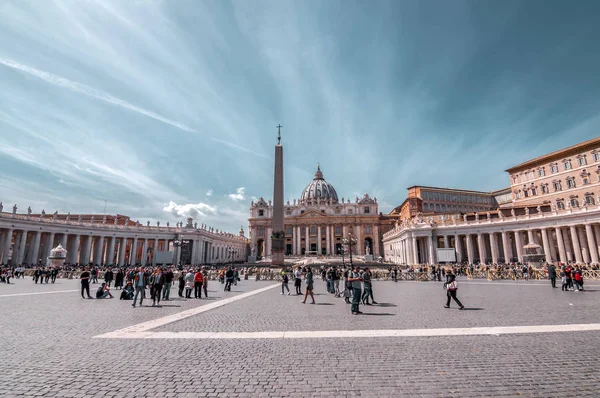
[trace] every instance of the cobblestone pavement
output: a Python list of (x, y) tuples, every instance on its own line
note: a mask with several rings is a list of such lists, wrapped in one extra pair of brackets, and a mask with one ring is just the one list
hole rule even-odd
[[(131, 308), (130, 303), (117, 300), (84, 300), (79, 297), (77, 281), (60, 280), (54, 285), (34, 285), (29, 278), (8, 286), (0, 283), (0, 342), (0, 396), (91, 397), (211, 397), (248, 396), (297, 397), (328, 396), (398, 397), (403, 396), (446, 397), (514, 396), (563, 397), (598, 396), (600, 389), (600, 332), (587, 332), (476, 336), (389, 338), (241, 339), (208, 340), (196, 339), (96, 339), (92, 337), (268, 286), (273, 282), (242, 281), (231, 293), (221, 292), (223, 286), (214, 281), (208, 288), (213, 300), (174, 300), (159, 308)], [(156, 329), (164, 331), (261, 331), (391, 329), (593, 323), (599, 320), (600, 287), (590, 282), (586, 293), (562, 292), (539, 282), (460, 282), (459, 297), (470, 310), (443, 309), (445, 295), (440, 283), (375, 282), (375, 298), (385, 306), (362, 307), (365, 315), (351, 316), (347, 304), (324, 293), (324, 283), (316, 281), (317, 302), (327, 305), (302, 305), (298, 296), (282, 296), (277, 288)], [(58, 293), (19, 296), (13, 294), (50, 292)]]

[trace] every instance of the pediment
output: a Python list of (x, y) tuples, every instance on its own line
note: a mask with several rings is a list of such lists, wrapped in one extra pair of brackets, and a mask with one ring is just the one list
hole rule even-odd
[(328, 217), (328, 215), (319, 211), (315, 210), (309, 210), (304, 213), (298, 216), (298, 217), (302, 218), (307, 217)]

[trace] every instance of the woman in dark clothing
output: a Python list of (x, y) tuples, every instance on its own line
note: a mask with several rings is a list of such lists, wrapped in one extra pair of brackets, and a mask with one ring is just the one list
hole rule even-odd
[(123, 289), (124, 275), (123, 270), (119, 269), (116, 274), (115, 277), (115, 289)]
[(456, 302), (461, 310), (465, 308), (464, 307), (456, 295), (458, 287), (454, 274), (448, 271), (447, 276), (447, 281), (444, 285), (447, 291), (447, 302), (444, 308), (450, 308), (450, 303), (452, 298)]
[(180, 297), (184, 297), (183, 295), (183, 291), (185, 287), (185, 272), (183, 271), (181, 271), (178, 280), (178, 296)]

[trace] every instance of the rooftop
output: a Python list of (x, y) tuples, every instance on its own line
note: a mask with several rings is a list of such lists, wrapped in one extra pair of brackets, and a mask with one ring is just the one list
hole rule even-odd
[(550, 161), (555, 159), (559, 159), (566, 156), (579, 152), (590, 147), (600, 146), (600, 137), (596, 137), (596, 138), (576, 144), (572, 146), (552, 152), (548, 154), (541, 156), (535, 158), (505, 170), (506, 172), (511, 173), (523, 169), (531, 167), (537, 164)]

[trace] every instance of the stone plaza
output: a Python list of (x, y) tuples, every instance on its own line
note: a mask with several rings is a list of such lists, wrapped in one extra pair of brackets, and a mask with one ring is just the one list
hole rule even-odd
[(111, 300), (81, 300), (78, 280), (58, 279), (56, 284), (35, 285), (29, 277), (0, 285), (0, 307), (2, 311), (0, 378), (0, 395), (4, 397), (34, 396), (55, 397), (268, 397), (356, 396), (373, 397), (419, 396), (425, 397), (536, 396), (542, 397), (597, 396), (600, 386), (600, 364), (597, 360), (600, 331), (598, 299), (600, 284), (591, 280), (583, 293), (562, 292), (543, 281), (490, 281), (459, 278), (459, 297), (467, 308), (463, 311), (443, 308), (445, 293), (440, 282), (374, 281), (374, 293), (379, 305), (360, 307), (364, 314), (355, 318), (343, 300), (327, 293), (319, 277), (315, 284), (317, 305), (301, 304), (298, 296), (281, 295), (281, 283), (243, 279), (228, 293), (218, 281), (209, 282), (209, 299), (173, 299), (160, 307), (131, 308), (129, 301)]

